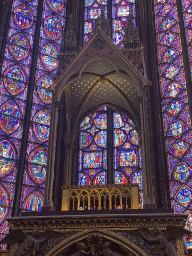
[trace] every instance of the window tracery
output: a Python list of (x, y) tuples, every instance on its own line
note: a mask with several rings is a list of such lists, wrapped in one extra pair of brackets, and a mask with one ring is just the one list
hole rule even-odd
[(47, 158), (48, 143), (49, 135), (50, 117), (52, 97), (52, 93), (46, 90), (53, 83), (53, 79), (58, 67), (58, 54), (62, 37), (62, 33), (65, 24), (66, 0), (55, 1), (45, 0), (44, 2), (41, 27), (39, 43), (40, 44), (39, 49), (35, 80), (36, 86), (34, 92), (30, 127), (27, 154), (26, 166), (24, 174), (21, 201), (21, 207), (22, 211), (40, 211), (43, 204), (43, 197), (45, 185)]
[(87, 42), (89, 38), (89, 37), (93, 32), (94, 31), (95, 19), (97, 19), (101, 14), (102, 9), (103, 9), (105, 16), (106, 19), (107, 17), (107, 0), (85, 0), (85, 4), (84, 19), (84, 41)]
[(38, 0), (33, 0), (31, 1), (13, 1), (8, 35), (3, 64), (1, 72), (0, 86), (1, 90), (0, 101), (0, 159), (1, 163), (0, 172), (0, 232), (0, 238), (3, 238), (8, 232), (8, 224), (5, 218), (11, 216), (11, 214), (13, 203), (16, 177), (17, 173), (17, 164), (19, 159), (21, 142), (23, 129), (23, 123), (28, 86), (29, 77), (29, 73), (32, 57), (32, 52), (36, 22), (37, 8)]
[[(165, 142), (169, 176), (171, 203), (176, 213), (180, 213), (184, 212), (190, 214), (192, 209), (191, 202), (192, 190), (191, 181), (191, 123), (186, 86), (185, 76), (182, 51), (180, 31), (176, 0), (155, 0), (156, 25), (157, 39), (158, 60), (159, 68), (163, 115)], [(189, 8), (189, 3), (187, 0), (185, 7)], [(191, 224), (188, 220), (188, 228), (191, 228)], [(191, 241), (188, 241), (188, 245), (190, 245)]]
[(132, 12), (133, 20), (134, 25), (136, 26), (136, 17), (135, 4), (135, 0), (113, 0), (112, 3), (112, 16), (113, 38), (115, 45), (118, 45), (121, 50), (123, 47), (123, 42), (122, 44), (124, 33), (124, 27), (127, 27), (128, 18), (131, 11)]
[[(78, 169), (79, 173), (78, 180), (78, 185), (102, 185), (107, 184), (107, 167), (107, 158), (111, 157), (107, 154), (107, 150), (109, 146), (107, 142), (108, 131), (107, 122), (108, 115), (106, 106), (105, 108), (100, 109), (86, 117), (82, 122), (80, 126), (79, 141), (79, 164)], [(113, 123), (111, 124), (113, 128), (113, 170), (114, 184), (138, 183), (140, 187), (140, 201), (142, 207), (143, 201), (143, 185), (142, 176), (141, 153), (141, 149), (139, 143), (139, 138), (133, 122), (128, 117), (113, 110)]]

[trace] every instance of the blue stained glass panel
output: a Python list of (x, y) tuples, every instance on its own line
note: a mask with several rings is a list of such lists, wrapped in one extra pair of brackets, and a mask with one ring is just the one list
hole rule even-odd
[(1, 237), (8, 232), (8, 223), (3, 218), (11, 216), (11, 210), (13, 201), (16, 177), (17, 175), (17, 164), (20, 152), (20, 146), (23, 130), (23, 121), (28, 87), (29, 73), (30, 68), (34, 36), (36, 22), (37, 6), (37, 0), (29, 1), (25, 1), (13, 0), (10, 23), (2, 68), (0, 86), (1, 90), (0, 103), (0, 132), (2, 135), (0, 141), (0, 161), (1, 165), (0, 170), (0, 176), (1, 180), (0, 187), (0, 200), (3, 200), (6, 206), (1, 201), (1, 222), (0, 229)]
[(102, 172), (98, 174), (97, 174), (93, 182), (94, 185), (105, 185), (107, 182), (107, 177), (106, 172)]
[(85, 152), (83, 158), (83, 164), (84, 162), (83, 167), (86, 168), (101, 168), (102, 166), (102, 152)]
[(43, 194), (38, 191), (36, 191), (34, 192), (29, 194), (25, 199), (23, 205), (23, 209), (29, 211), (41, 211), (41, 210), (43, 203)]
[(119, 113), (114, 110), (113, 113), (113, 145), (114, 149), (113, 153), (114, 183), (116, 184), (139, 183), (140, 205), (141, 209), (143, 205), (143, 186), (141, 164), (141, 152), (139, 142), (139, 137), (137, 131), (135, 130), (135, 126), (132, 120), (125, 115), (121, 113)]
[(28, 39), (25, 35), (24, 33), (16, 33), (11, 36), (9, 40), (9, 45), (8, 47), (10, 52), (13, 56), (15, 58), (19, 61), (19, 60), (23, 60), (28, 57), (30, 53), (29, 48), (30, 50), (30, 43)]
[(117, 171), (115, 171), (114, 176), (115, 185), (116, 184), (127, 184), (128, 182), (127, 178), (125, 174)]
[(80, 147), (81, 149), (86, 147), (90, 145), (92, 142), (92, 137), (90, 133), (82, 131), (80, 134)]
[(106, 179), (106, 173), (102, 171), (107, 169), (107, 112), (106, 114), (107, 108), (105, 107), (89, 115), (84, 118), (80, 125), (79, 140), (79, 162), (78, 166), (79, 174), (78, 183), (79, 185), (84, 184), (96, 184), (100, 182), (103, 183)]
[(25, 72), (21, 67), (17, 66), (11, 66), (7, 68), (4, 73), (4, 85), (6, 89), (7, 89), (10, 94), (15, 95), (19, 94), (20, 93), (25, 89), (26, 85), (26, 76)]
[[(179, 21), (176, 1), (164, 0), (166, 1), (154, 1), (155, 5), (156, 21), (156, 34), (158, 49), (158, 57), (160, 80), (160, 86), (162, 94), (162, 99), (163, 113), (164, 130), (167, 148), (167, 159), (170, 187), (171, 203), (176, 213), (186, 212), (191, 213), (189, 199), (191, 191), (187, 184), (191, 184), (191, 170), (192, 164), (190, 154), (191, 156), (191, 144), (190, 140), (185, 140), (185, 134), (187, 135), (191, 129), (191, 122), (189, 112), (185, 77), (180, 34)], [(187, 32), (189, 31), (188, 20), (186, 19), (191, 1), (186, 0), (182, 0), (184, 15), (184, 20)], [(192, 223), (188, 223), (188, 228), (192, 227)], [(177, 138), (176, 141), (169, 139), (171, 138)], [(192, 243), (188, 240), (188, 245)], [(169, 99), (169, 103), (167, 104), (167, 99)], [(169, 115), (165, 114), (166, 111)]]
[(122, 44), (124, 33), (124, 27), (127, 27), (128, 25), (128, 18), (131, 12), (132, 12), (133, 19), (133, 23), (136, 27), (136, 20), (135, 1), (133, 0), (125, 0), (127, 1), (122, 0), (118, 1), (114, 0), (112, 2), (112, 14), (113, 22), (112, 20), (113, 35), (114, 43), (119, 46), (120, 49), (123, 48), (123, 42)]
[(85, 4), (84, 21), (84, 41), (87, 42), (89, 38), (92, 34), (94, 30), (95, 23), (95, 19), (97, 19), (101, 14), (103, 9), (105, 17), (107, 18), (107, 0), (85, 0)]
[(50, 117), (50, 109), (52, 101), (52, 93), (48, 90), (53, 82), (53, 78), (57, 71), (58, 63), (58, 54), (60, 49), (60, 45), (65, 24), (66, 0), (44, 0), (43, 5), (42, 21), (41, 26), (39, 44), (39, 50), (36, 69), (35, 80), (35, 89), (33, 95), (33, 102), (30, 127), (26, 162), (26, 166), (24, 175), (22, 196), (21, 201), (21, 207), (23, 211), (40, 211), (43, 203), (43, 196), (45, 184), (47, 160), (47, 151), (49, 135)]
[(83, 173), (79, 173), (78, 183), (80, 186), (83, 185), (91, 185), (91, 180), (89, 176)]

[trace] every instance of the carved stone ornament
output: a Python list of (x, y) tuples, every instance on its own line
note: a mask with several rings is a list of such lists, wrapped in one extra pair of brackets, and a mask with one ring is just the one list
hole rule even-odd
[[(97, 235), (91, 235), (86, 239), (82, 240), (82, 241), (77, 243), (78, 251), (72, 254), (69, 255), (72, 256), (86, 256), (84, 255), (93, 256), (123, 256), (123, 255), (118, 253), (111, 249), (110, 248), (111, 246), (109, 241), (101, 236)], [(66, 255), (64, 251), (63, 253), (61, 253), (57, 256), (61, 256)], [(125, 255), (133, 256), (132, 252)]]
[(3, 239), (1, 240), (1, 244), (6, 244), (11, 245), (12, 250), (12, 254), (10, 255), (17, 256), (41, 256), (40, 249), (40, 248), (48, 239), (60, 237), (65, 235), (64, 233), (50, 230), (46, 230), (42, 232), (39, 231), (34, 229), (31, 235), (28, 235), (21, 230), (22, 229), (18, 229), (13, 231), (9, 234)]
[(99, 51), (100, 50), (102, 50), (104, 48), (105, 42), (99, 38), (98, 38), (92, 43), (91, 47)]
[(105, 16), (104, 12), (104, 8), (102, 8), (101, 13), (101, 15), (96, 19), (95, 20), (95, 28), (94, 32), (95, 34), (98, 30), (102, 30), (103, 34), (104, 32), (106, 36), (111, 37), (111, 28), (109, 24), (109, 19), (106, 19)]

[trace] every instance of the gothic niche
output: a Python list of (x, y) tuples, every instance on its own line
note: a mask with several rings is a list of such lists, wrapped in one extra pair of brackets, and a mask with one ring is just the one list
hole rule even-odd
[(129, 252), (117, 244), (111, 241), (109, 241), (105, 238), (101, 236), (97, 235), (90, 235), (90, 236), (84, 239), (77, 243), (73, 244), (66, 249), (61, 252), (58, 256), (86, 256), (84, 255), (91, 256), (134, 256), (134, 254), (130, 252)]

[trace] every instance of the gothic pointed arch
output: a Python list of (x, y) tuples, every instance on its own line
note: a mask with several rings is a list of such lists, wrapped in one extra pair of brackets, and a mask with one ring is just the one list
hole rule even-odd
[[(55, 82), (52, 86), (53, 93), (53, 102), (61, 102), (58, 104), (62, 105), (61, 99), (65, 98), (65, 103), (67, 123), (67, 127), (64, 134), (66, 147), (64, 161), (64, 185), (70, 186), (72, 181), (72, 176), (75, 176), (72, 170), (74, 170), (74, 161), (71, 159), (77, 159), (78, 153), (74, 158), (74, 146), (77, 142), (77, 132), (79, 128), (79, 123), (83, 116), (92, 109), (96, 109), (100, 105), (110, 105), (122, 110), (130, 116), (141, 136), (143, 172), (144, 172), (144, 193), (146, 198), (151, 197), (151, 201), (153, 201), (152, 189), (150, 187), (151, 181), (151, 169), (150, 162), (145, 154), (149, 155), (152, 153), (150, 148), (148, 128), (150, 121), (147, 116), (147, 111), (150, 82), (145, 78), (144, 73), (135, 66), (102, 31), (98, 28), (93, 36), (86, 44), (80, 52), (75, 54), (74, 59), (70, 62), (68, 66), (59, 65), (60, 73), (57, 77)], [(52, 114), (51, 127), (54, 127), (50, 131), (50, 143), (56, 143), (56, 134), (55, 123), (57, 112), (54, 103), (52, 109)], [(54, 160), (54, 155), (48, 162), (48, 167)], [(143, 128), (145, 124), (146, 129)], [(51, 147), (48, 149), (51, 151)], [(53, 172), (53, 166), (51, 172)]]
[[(91, 230), (87, 231), (86, 229), (86, 231), (73, 235), (66, 239), (65, 239), (60, 243), (50, 250), (46, 255), (47, 256), (58, 256), (63, 253), (69, 252), (69, 247), (72, 246), (76, 246), (77, 243), (82, 243), (80, 242), (86, 243), (86, 240), (90, 241), (90, 248), (93, 244), (94, 245), (94, 237), (96, 241), (99, 240), (103, 240), (103, 243), (115, 243), (120, 250), (125, 254), (121, 254), (123, 255), (130, 255), (130, 254), (134, 256), (147, 256), (146, 252), (133, 242), (127, 238), (124, 237), (113, 232), (100, 230)], [(120, 255), (117, 251), (116, 254), (113, 251), (114, 255)], [(85, 247), (87, 246), (84, 243)], [(92, 245), (91, 242), (93, 243)]]

